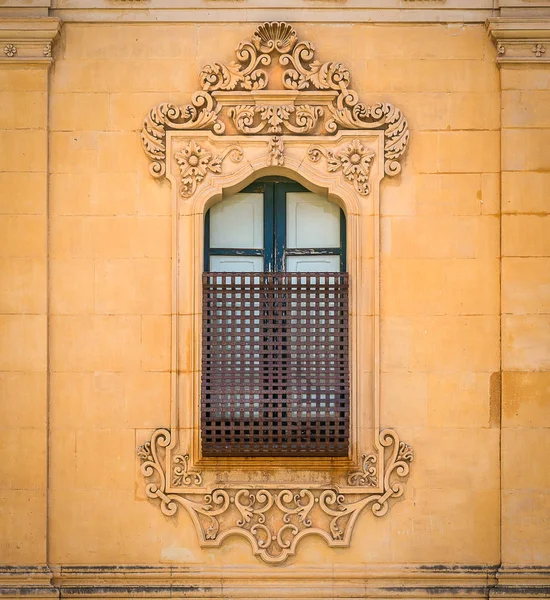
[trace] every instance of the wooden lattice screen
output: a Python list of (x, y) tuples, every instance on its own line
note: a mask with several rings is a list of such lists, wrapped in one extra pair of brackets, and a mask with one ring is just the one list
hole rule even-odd
[(346, 456), (348, 452), (349, 426), (348, 299), (348, 274), (342, 273), (209, 273), (203, 274), (202, 386), (201, 407), (202, 453), (207, 456)]

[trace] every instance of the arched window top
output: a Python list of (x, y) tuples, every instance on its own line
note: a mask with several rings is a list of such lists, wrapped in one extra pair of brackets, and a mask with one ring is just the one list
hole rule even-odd
[(341, 272), (346, 271), (346, 225), (344, 213), (340, 207), (328, 200), (327, 196), (310, 192), (298, 183), (288, 179), (260, 179), (240, 192), (226, 197), (207, 212), (205, 220), (205, 249), (204, 270), (215, 272)]

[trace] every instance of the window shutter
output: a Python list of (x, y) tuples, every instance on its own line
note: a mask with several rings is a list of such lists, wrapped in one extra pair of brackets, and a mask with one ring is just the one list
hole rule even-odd
[(203, 278), (202, 384), (201, 405), (202, 453), (206, 456), (347, 456), (349, 436), (348, 275), (340, 272), (326, 273), (223, 273), (205, 272)]

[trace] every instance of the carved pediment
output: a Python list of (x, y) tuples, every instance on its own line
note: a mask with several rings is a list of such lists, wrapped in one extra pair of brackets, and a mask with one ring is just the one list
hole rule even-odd
[(145, 120), (142, 132), (142, 141), (146, 153), (152, 161), (151, 172), (155, 177), (163, 177), (166, 171), (166, 131), (209, 130), (218, 135), (305, 135), (330, 136), (341, 130), (384, 130), (384, 172), (391, 177), (401, 171), (399, 160), (406, 150), (409, 137), (408, 124), (401, 110), (391, 104), (383, 102), (369, 105), (360, 102), (358, 94), (350, 88), (351, 76), (349, 69), (339, 62), (330, 61), (322, 63), (315, 59), (315, 47), (310, 41), (299, 41), (295, 30), (288, 23), (264, 23), (258, 27), (251, 39), (240, 43), (236, 50), (236, 59), (226, 64), (214, 63), (203, 68), (199, 77), (201, 89), (194, 94), (190, 104), (182, 106), (169, 103), (160, 104), (151, 110)]

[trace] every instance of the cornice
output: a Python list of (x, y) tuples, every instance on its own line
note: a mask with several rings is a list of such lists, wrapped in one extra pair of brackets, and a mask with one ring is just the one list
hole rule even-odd
[(550, 18), (497, 18), (487, 20), (487, 29), (497, 48), (497, 55), (496, 60), (499, 65), (506, 64), (550, 64)]
[(53, 62), (52, 55), (52, 48), (53, 42), (60, 30), (61, 24), (60, 19), (49, 17), (37, 18), (0, 18), (0, 63), (17, 65), (18, 64), (43, 64), (48, 66)]

